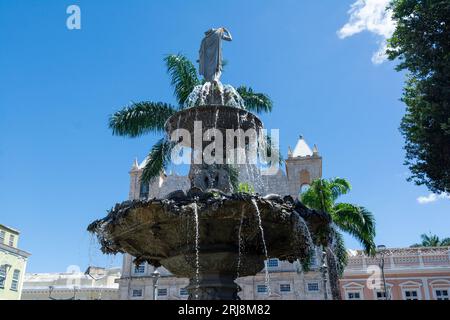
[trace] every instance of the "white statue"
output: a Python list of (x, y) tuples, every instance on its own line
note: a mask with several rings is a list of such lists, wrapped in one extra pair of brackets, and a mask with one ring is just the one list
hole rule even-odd
[(221, 40), (231, 41), (232, 39), (230, 32), (226, 29), (222, 27), (217, 29), (211, 29), (205, 32), (205, 37), (203, 38), (199, 52), (199, 73), (204, 76), (205, 80), (208, 82), (218, 83), (221, 75), (222, 67), (222, 55)]

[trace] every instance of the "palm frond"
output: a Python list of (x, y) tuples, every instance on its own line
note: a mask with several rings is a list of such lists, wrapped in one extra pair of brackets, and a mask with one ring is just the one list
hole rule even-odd
[(427, 247), (436, 247), (441, 245), (441, 241), (439, 237), (430, 233), (429, 235), (425, 234), (422, 234), (421, 236), (422, 242), (422, 246)]
[(164, 125), (167, 119), (176, 112), (174, 107), (168, 104), (161, 102), (138, 102), (115, 113), (109, 118), (109, 126), (112, 130), (114, 135), (136, 137), (149, 132), (162, 132), (164, 129)]
[(171, 85), (174, 86), (174, 94), (180, 107), (182, 107), (184, 103), (189, 95), (193, 90), (195, 86), (200, 84), (195, 66), (193, 64), (188, 58), (181, 54), (176, 55), (172, 54), (165, 57), (164, 60), (166, 64), (167, 70), (171, 78)]
[(450, 238), (444, 238), (443, 240), (442, 238), (440, 245), (443, 246), (450, 246)]
[(273, 104), (271, 100), (268, 95), (262, 93), (258, 93), (254, 92), (252, 88), (244, 86), (237, 87), (237, 91), (244, 100), (246, 110), (256, 112), (271, 112), (272, 110)]
[(351, 186), (348, 180), (341, 178), (336, 178), (329, 180), (329, 184), (332, 194), (333, 198), (333, 202), (334, 201), (340, 196), (345, 194), (349, 192), (351, 188)]
[(375, 228), (375, 220), (371, 212), (369, 212), (366, 208), (346, 203), (339, 203), (335, 205), (332, 215), (333, 222), (342, 230), (350, 234), (358, 240), (363, 246), (366, 253), (371, 255), (375, 253), (375, 247), (374, 238), (376, 233)]
[(163, 138), (158, 141), (152, 148), (149, 154), (148, 154), (141, 178), (142, 183), (150, 183), (152, 179), (160, 175), (170, 162), (171, 158), (171, 152), (175, 144), (174, 143)]
[(333, 209), (333, 199), (331, 190), (329, 186), (329, 182), (324, 179), (315, 179), (311, 184), (310, 188), (301, 195), (301, 202), (311, 209), (318, 210), (324, 212), (331, 213)]

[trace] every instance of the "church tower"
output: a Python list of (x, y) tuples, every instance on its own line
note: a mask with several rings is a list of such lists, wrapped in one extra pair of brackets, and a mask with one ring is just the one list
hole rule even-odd
[(311, 151), (311, 149), (302, 136), (301, 135), (293, 151), (289, 147), (288, 158), (286, 161), (286, 172), (288, 183), (288, 187), (289, 193), (293, 198), (297, 198), (300, 193), (308, 188), (314, 180), (322, 177), (322, 158), (319, 154), (316, 144)]

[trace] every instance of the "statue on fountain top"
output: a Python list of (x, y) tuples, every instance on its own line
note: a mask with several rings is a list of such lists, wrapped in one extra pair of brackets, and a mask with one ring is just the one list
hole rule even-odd
[(237, 91), (230, 85), (224, 85), (220, 82), (220, 78), (222, 71), (222, 51), (221, 40), (232, 41), (231, 33), (225, 28), (221, 27), (216, 29), (213, 28), (205, 32), (205, 35), (201, 43), (199, 54), (199, 73), (204, 77), (205, 82), (194, 87), (192, 91), (187, 98), (184, 104), (186, 108), (205, 106), (227, 106), (245, 109), (244, 101)]
[(222, 68), (222, 53), (221, 40), (231, 41), (232, 39), (230, 32), (225, 28), (222, 27), (217, 29), (211, 29), (205, 32), (205, 36), (202, 41), (199, 52), (199, 71), (200, 75), (203, 75), (206, 81), (215, 83), (219, 82), (221, 74)]

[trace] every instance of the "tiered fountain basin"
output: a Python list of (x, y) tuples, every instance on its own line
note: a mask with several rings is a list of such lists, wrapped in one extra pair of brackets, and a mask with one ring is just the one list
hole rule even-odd
[[(234, 193), (235, 187), (232, 180), (236, 177), (236, 167), (227, 160), (227, 130), (256, 130), (256, 141), (244, 140), (244, 150), (249, 150), (252, 143), (260, 145), (262, 122), (254, 115), (243, 108), (242, 97), (231, 87), (205, 83), (190, 94), (188, 106), (168, 119), (165, 124), (166, 133), (173, 139), (175, 129), (186, 129), (192, 141), (180, 141), (184, 146), (197, 148), (191, 144), (200, 137), (201, 152), (212, 142), (203, 140), (205, 132), (210, 129), (216, 129), (223, 134), (223, 162), (212, 164), (191, 162), (189, 177), (192, 186), (188, 192), (180, 190), (171, 193), (163, 199), (132, 200), (117, 204), (106, 217), (90, 224), (88, 230), (97, 235), (103, 252), (108, 254), (127, 253), (135, 257), (136, 264), (145, 261), (156, 267), (163, 266), (177, 277), (190, 278), (189, 299), (238, 299), (239, 288), (234, 281), (237, 277), (254, 275), (263, 269), (265, 260), (272, 257), (293, 262), (298, 260), (306, 266), (312, 256), (314, 245), (328, 244), (330, 232), (330, 216), (311, 210), (289, 196), (268, 195), (263, 197), (258, 195), (243, 193)], [(201, 121), (201, 131), (197, 130), (195, 121)], [(230, 148), (243, 148), (235, 145)]]
[[(245, 131), (249, 129), (253, 129), (258, 133), (263, 129), (263, 125), (260, 119), (255, 115), (244, 109), (221, 105), (209, 105), (183, 109), (172, 116), (165, 122), (165, 128), (170, 137), (176, 129), (185, 129), (192, 134), (191, 140), (193, 141), (195, 132), (194, 131), (194, 125), (195, 121), (201, 121), (202, 134), (209, 129), (216, 129), (222, 133), (225, 139), (226, 130), (234, 130), (241, 129)], [(187, 145), (186, 146), (191, 147), (191, 145)]]
[[(236, 277), (253, 275), (263, 270), (265, 258), (277, 258), (281, 260), (308, 262), (312, 254), (313, 240), (309, 230), (325, 231), (329, 224), (330, 220), (328, 215), (307, 209), (300, 202), (274, 195), (263, 197), (247, 194), (225, 194), (218, 190), (208, 190), (204, 192), (197, 190), (191, 190), (186, 194), (182, 191), (173, 192), (165, 199), (140, 200), (128, 201), (116, 205), (105, 218), (95, 221), (87, 229), (97, 235), (104, 253), (128, 253), (136, 257), (136, 262), (147, 261), (156, 267), (163, 266), (176, 276), (191, 278), (191, 284), (188, 288), (191, 299), (233, 299), (237, 297), (238, 288), (234, 281)], [(198, 236), (196, 232), (196, 207), (198, 216)], [(264, 239), (259, 226), (259, 220), (262, 224)], [(264, 241), (268, 250), (265, 256)], [(255, 205), (259, 208), (259, 217)], [(198, 250), (198, 266), (196, 259)]]

